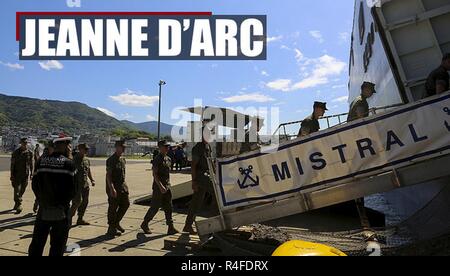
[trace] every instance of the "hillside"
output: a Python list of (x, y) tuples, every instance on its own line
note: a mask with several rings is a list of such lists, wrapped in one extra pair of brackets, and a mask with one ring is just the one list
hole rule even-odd
[(107, 115), (98, 110), (81, 103), (75, 102), (67, 102), (48, 100), (42, 100), (30, 98), (10, 96), (0, 94), (0, 124), (26, 128), (40, 129), (45, 130), (60, 129), (70, 133), (79, 132), (108, 132), (113, 129), (118, 128), (126, 128), (127, 126), (118, 120)]
[(138, 132), (138, 129), (128, 124), (122, 122), (82, 103), (74, 102), (66, 102), (50, 100), (42, 100), (30, 98), (11, 96), (0, 94), (0, 126), (12, 126), (24, 128), (38, 129), (47, 131), (56, 130), (62, 130), (68, 133), (81, 133), (85, 132), (98, 133), (110, 133), (115, 130), (134, 132)]
[[(153, 121), (140, 123), (135, 123), (128, 121), (121, 121), (124, 123), (133, 128), (150, 133), (157, 134), (157, 129), (158, 125), (157, 121)], [(172, 131), (173, 125), (171, 125), (161, 122), (161, 135), (164, 136), (170, 136)]]

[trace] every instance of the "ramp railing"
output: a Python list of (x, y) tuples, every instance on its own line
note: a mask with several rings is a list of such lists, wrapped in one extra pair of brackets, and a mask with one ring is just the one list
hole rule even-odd
[[(287, 127), (294, 126), (298, 125), (298, 131), (300, 128), (301, 123), (302, 125), (303, 119), (298, 121), (293, 121), (280, 124), (275, 131), (273, 135), (274, 136), (278, 134), (280, 136), (280, 140), (290, 140), (296, 138), (298, 134), (288, 133)], [(349, 113), (342, 113), (326, 116), (319, 118), (319, 122), (325, 121), (328, 128), (339, 126), (347, 122), (347, 117)], [(371, 115), (375, 115), (379, 113), (379, 111), (386, 111), (403, 105), (405, 104), (396, 104), (392, 105), (385, 106), (372, 108), (369, 111)], [(337, 119), (337, 123), (333, 123), (334, 120), (336, 122)]]

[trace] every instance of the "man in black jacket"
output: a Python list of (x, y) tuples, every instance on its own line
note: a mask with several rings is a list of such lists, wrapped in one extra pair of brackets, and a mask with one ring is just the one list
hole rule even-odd
[(70, 155), (72, 138), (62, 135), (54, 140), (55, 152), (48, 156), (42, 157), (38, 162), (32, 182), (32, 187), (40, 206), (37, 216), (34, 228), (32, 241), (29, 248), (29, 256), (43, 256), (43, 251), (49, 234), (50, 236), (50, 256), (63, 256), (65, 251), (70, 227), (70, 203), (77, 191), (74, 178), (75, 172), (73, 161), (68, 158)]

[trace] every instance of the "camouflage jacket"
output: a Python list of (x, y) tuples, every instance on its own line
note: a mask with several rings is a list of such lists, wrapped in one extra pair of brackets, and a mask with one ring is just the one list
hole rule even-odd
[(318, 120), (313, 117), (315, 116), (311, 115), (303, 120), (301, 124), (301, 127), (298, 135), (299, 137), (309, 135), (313, 133), (318, 132), (320, 129), (320, 125)]
[(29, 149), (23, 150), (19, 148), (13, 152), (11, 159), (11, 169), (10, 167), (11, 175), (12, 177), (17, 180), (23, 180), (28, 178), (33, 171), (33, 153)]
[(359, 119), (364, 118), (369, 116), (369, 105), (367, 101), (364, 97), (360, 96), (358, 96), (352, 103), (350, 106), (350, 109), (347, 120), (349, 122)]
[(90, 169), (90, 161), (86, 156), (82, 157), (81, 158), (79, 154), (74, 157), (74, 163), (76, 171), (75, 178), (76, 184), (77, 184), (79, 188), (88, 188), (89, 186), (88, 178)]

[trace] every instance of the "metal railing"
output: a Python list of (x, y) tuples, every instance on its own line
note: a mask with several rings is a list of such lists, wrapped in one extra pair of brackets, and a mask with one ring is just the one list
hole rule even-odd
[[(328, 128), (339, 126), (343, 124), (347, 123), (347, 117), (349, 113), (340, 113), (342, 114), (338, 114), (327, 116), (326, 116), (319, 118), (319, 121), (326, 121), (327, 127)], [(301, 121), (293, 121), (285, 123), (280, 124), (273, 134), (274, 136), (282, 130), (283, 130), (283, 134), (279, 134), (280, 138), (282, 136), (287, 140), (292, 140), (290, 139), (295, 138), (298, 136), (295, 134), (288, 134), (287, 131), (286, 127), (299, 124), (300, 126), (303, 121), (304, 120), (299, 120)], [(372, 115), (376, 115), (378, 111), (390, 109), (399, 107), (405, 105), (403, 104), (396, 104), (394, 105), (390, 105), (381, 107), (377, 107), (369, 109), (369, 113)], [(333, 124), (332, 125), (331, 120), (337, 118), (337, 124)]]

